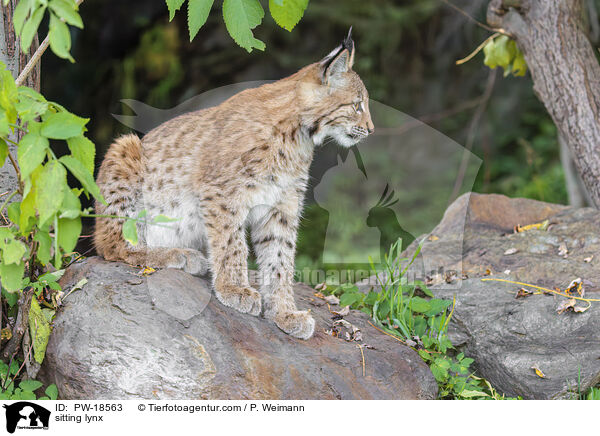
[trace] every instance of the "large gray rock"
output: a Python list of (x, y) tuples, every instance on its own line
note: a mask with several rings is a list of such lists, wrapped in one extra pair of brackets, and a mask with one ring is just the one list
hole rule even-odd
[[(84, 277), (89, 281), (85, 286), (67, 296), (56, 318), (40, 376), (44, 381), (57, 384), (61, 399), (431, 399), (437, 396), (437, 385), (429, 369), (414, 351), (377, 331), (367, 323), (367, 317), (359, 312), (344, 318), (362, 331), (363, 341), (349, 341), (325, 333), (332, 325), (332, 315), (325, 304), (314, 296), (315, 291), (304, 285), (296, 285), (296, 299), (300, 308), (311, 308), (316, 321), (315, 336), (307, 341), (292, 338), (264, 319), (241, 314), (224, 306), (212, 298), (205, 281), (176, 270), (161, 270), (147, 277), (140, 277), (135, 269), (119, 263), (108, 263), (95, 257), (69, 267), (61, 285), (66, 293)], [(364, 349), (364, 377), (360, 344), (372, 346)]]
[[(451, 339), (475, 360), (479, 375), (486, 378), (501, 391), (509, 395), (540, 399), (572, 397), (579, 389), (583, 391), (600, 382), (600, 302), (593, 302), (591, 308), (582, 313), (567, 312), (557, 313), (558, 306), (566, 300), (562, 297), (542, 294), (515, 299), (520, 285), (481, 280), (487, 278), (498, 278), (529, 283), (552, 289), (565, 289), (573, 279), (587, 280), (586, 297), (600, 299), (600, 213), (594, 209), (576, 209), (525, 199), (511, 199), (498, 195), (466, 194), (450, 206), (443, 219), (425, 241), (422, 251), (429, 278), (438, 296), (451, 298), (456, 295), (457, 303), (450, 327)], [(530, 230), (520, 233), (513, 233), (514, 226), (531, 224), (548, 219), (548, 230)], [(537, 366), (547, 377), (540, 379), (531, 366)], [(409, 257), (415, 248), (414, 244), (406, 253)], [(452, 270), (456, 271), (456, 276), (447, 273)]]

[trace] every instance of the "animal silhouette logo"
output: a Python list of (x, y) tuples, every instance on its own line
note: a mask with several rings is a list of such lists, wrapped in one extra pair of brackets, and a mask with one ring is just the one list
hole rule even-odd
[(390, 189), (387, 183), (379, 200), (375, 206), (370, 209), (366, 222), (367, 226), (372, 227), (376, 227), (380, 232), (380, 251), (382, 259), (388, 251), (391, 245), (399, 239), (401, 239), (402, 251), (404, 250), (414, 241), (415, 237), (404, 229), (400, 224), (396, 213), (391, 207), (400, 201), (398, 198), (394, 199), (395, 191)]
[(8, 405), (4, 405), (6, 417), (6, 428), (9, 433), (14, 433), (17, 428), (22, 429), (48, 429), (51, 412), (42, 406), (30, 402), (22, 401)]

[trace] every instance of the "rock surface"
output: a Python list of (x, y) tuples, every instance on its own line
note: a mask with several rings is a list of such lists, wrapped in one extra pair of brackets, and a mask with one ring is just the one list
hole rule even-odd
[[(559, 296), (539, 294), (516, 299), (516, 292), (523, 286), (493, 281), (482, 281), (482, 278), (496, 278), (529, 283), (552, 289), (559, 288), (563, 290), (576, 278), (588, 280), (585, 297), (600, 300), (600, 212), (594, 209), (576, 209), (525, 199), (512, 199), (499, 195), (466, 194), (455, 201), (448, 209), (442, 221), (425, 240), (422, 251), (426, 271), (440, 271), (438, 275), (429, 273), (436, 294), (442, 297), (456, 295), (457, 302), (450, 329), (452, 342), (463, 347), (466, 354), (475, 359), (479, 375), (485, 377), (504, 394), (526, 398), (544, 399), (572, 397), (579, 388), (583, 391), (600, 382), (600, 302), (593, 302), (589, 309), (581, 313), (569, 311), (558, 315), (556, 308), (567, 299)], [(548, 219), (548, 230), (535, 229), (514, 234), (514, 226), (540, 222)], [(547, 377), (540, 379), (531, 366), (537, 366)], [(409, 257), (415, 248), (414, 244), (407, 250)], [(579, 302), (578, 306), (586, 307), (586, 302)], [(456, 271), (458, 279), (454, 278), (451, 270)]]
[[(136, 269), (117, 263), (108, 263), (95, 257), (69, 267), (61, 282), (66, 294), (83, 277), (89, 281), (83, 288), (68, 295), (56, 317), (40, 378), (49, 383), (56, 383), (62, 399), (428, 399), (437, 396), (437, 385), (429, 369), (414, 351), (381, 334), (368, 324), (365, 314), (350, 314), (344, 318), (361, 330), (363, 340), (350, 342), (324, 333), (333, 324), (327, 305), (313, 295), (315, 290), (303, 285), (296, 285), (296, 300), (300, 308), (311, 308), (316, 321), (315, 336), (307, 341), (295, 339), (281, 332), (274, 324), (263, 319), (241, 314), (220, 304), (211, 294), (204, 280), (176, 270), (163, 270), (141, 278)], [(360, 343), (374, 347), (364, 349), (364, 372)]]

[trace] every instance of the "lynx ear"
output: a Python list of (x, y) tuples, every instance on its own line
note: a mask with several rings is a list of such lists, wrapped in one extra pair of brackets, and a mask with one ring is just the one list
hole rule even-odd
[(350, 57), (348, 63), (348, 68), (352, 68), (354, 62), (355, 50), (355, 46), (354, 42), (352, 38), (352, 25), (350, 28), (347, 36), (343, 43), (344, 48), (350, 53)]
[(351, 36), (352, 28), (351, 26), (347, 37), (344, 40), (341, 45), (337, 47), (331, 52), (320, 62), (323, 68), (323, 84), (330, 84), (338, 78), (341, 74), (346, 72), (352, 68), (354, 62), (355, 46)]
[(347, 49), (342, 49), (338, 54), (333, 57), (329, 63), (325, 68), (323, 76), (323, 80), (324, 84), (330, 84), (334, 82), (339, 78), (341, 74), (347, 72), (349, 69), (349, 64), (350, 54)]

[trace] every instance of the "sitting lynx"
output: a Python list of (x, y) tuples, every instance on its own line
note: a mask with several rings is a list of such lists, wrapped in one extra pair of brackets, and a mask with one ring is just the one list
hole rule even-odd
[[(322, 144), (326, 137), (332, 137), (343, 146), (351, 147), (373, 131), (368, 105), (368, 94), (360, 78), (352, 69), (355, 50), (350, 33), (343, 43), (323, 59), (282, 80), (238, 93), (218, 106), (182, 115), (162, 124), (140, 139), (134, 135), (123, 136), (110, 146), (98, 173), (97, 181), (108, 205), (96, 204), (97, 213), (133, 217), (145, 208), (150, 216), (161, 214), (180, 219), (167, 225), (138, 225), (141, 240), (135, 247), (124, 240), (121, 234), (123, 219), (97, 218), (94, 240), (98, 253), (108, 260), (120, 260), (131, 264), (182, 269), (193, 274), (204, 274), (210, 269), (215, 293), (219, 301), (244, 313), (259, 315), (264, 307), (264, 315), (285, 332), (298, 338), (307, 339), (314, 333), (314, 321), (308, 311), (297, 311), (293, 295), (294, 259), (296, 236), (315, 146)], [(260, 293), (248, 285), (246, 227), (250, 230), (261, 278)]]

